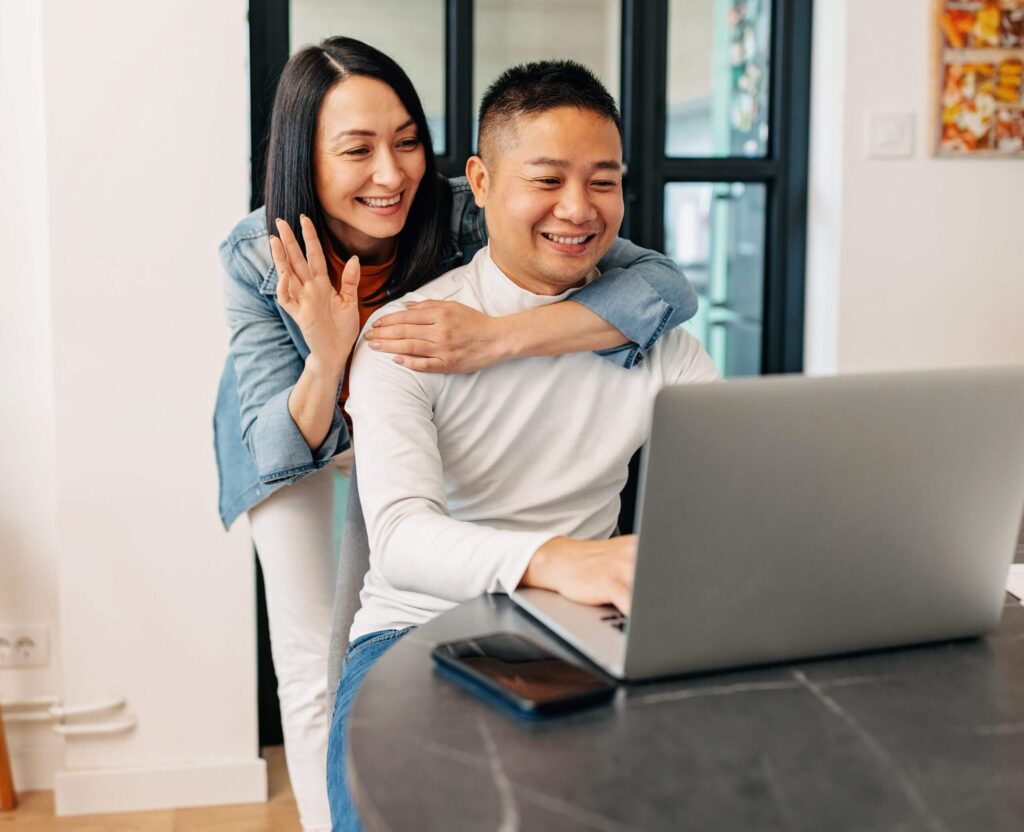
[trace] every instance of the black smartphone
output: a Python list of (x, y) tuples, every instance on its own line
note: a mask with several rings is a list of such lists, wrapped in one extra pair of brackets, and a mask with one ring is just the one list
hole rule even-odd
[(615, 684), (600, 675), (563, 659), (532, 641), (516, 634), (504, 632), (440, 644), (431, 652), (438, 668), (455, 681), (495, 704), (508, 706), (518, 715), (530, 718), (538, 718), (575, 710), (609, 701), (616, 690)]

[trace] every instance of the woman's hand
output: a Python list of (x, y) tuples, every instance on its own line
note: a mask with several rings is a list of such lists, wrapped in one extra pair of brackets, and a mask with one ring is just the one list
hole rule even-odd
[(469, 373), (484, 369), (511, 356), (507, 341), (508, 332), (504, 318), (490, 316), (457, 302), (431, 300), (408, 303), (406, 310), (381, 316), (364, 335), (371, 348), (396, 355), (395, 362), (417, 371), (453, 373)]
[(300, 222), (306, 248), (305, 257), (293, 232), (286, 221), (278, 219), (276, 223), (280, 238), (272, 235), (270, 239), (272, 256), (279, 275), (276, 299), (298, 325), (314, 359), (328, 367), (336, 369), (339, 378), (360, 329), (358, 289), (360, 270), (358, 258), (354, 256), (347, 261), (342, 274), (340, 287), (337, 291), (331, 282), (322, 248), (311, 220), (303, 215)]

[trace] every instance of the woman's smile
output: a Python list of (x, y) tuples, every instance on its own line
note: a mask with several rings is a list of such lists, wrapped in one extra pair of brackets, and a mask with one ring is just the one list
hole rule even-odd
[(403, 198), (403, 191), (391, 196), (359, 196), (355, 197), (355, 201), (366, 207), (378, 215), (383, 216), (388, 216), (401, 210), (401, 205)]

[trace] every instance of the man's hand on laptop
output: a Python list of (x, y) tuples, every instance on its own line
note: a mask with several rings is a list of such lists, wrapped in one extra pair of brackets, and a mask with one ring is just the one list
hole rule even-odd
[(536, 551), (521, 580), (520, 586), (553, 590), (576, 602), (594, 605), (611, 603), (627, 616), (630, 610), (631, 592), (636, 560), (637, 540), (636, 535), (625, 535), (603, 540), (592, 541), (563, 537), (553, 538)]

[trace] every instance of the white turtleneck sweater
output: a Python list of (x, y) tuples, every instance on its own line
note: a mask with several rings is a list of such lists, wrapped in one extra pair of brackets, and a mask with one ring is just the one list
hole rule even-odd
[[(350, 639), (375, 631), (421, 624), (460, 602), (487, 592), (513, 591), (537, 548), (558, 535), (597, 540), (613, 535), (630, 458), (647, 438), (654, 397), (663, 385), (714, 380), (719, 374), (697, 339), (680, 328), (664, 334), (642, 365), (628, 370), (592, 353), (517, 359), (471, 374), (430, 374), (411, 371), (359, 339), (350, 371), (350, 393), (346, 408), (352, 419), (359, 484), (371, 555)], [(452, 300), (497, 317), (564, 300), (575, 290), (553, 296), (534, 295), (509, 280), (483, 248), (472, 261), (377, 311), (368, 323), (415, 300)]]

